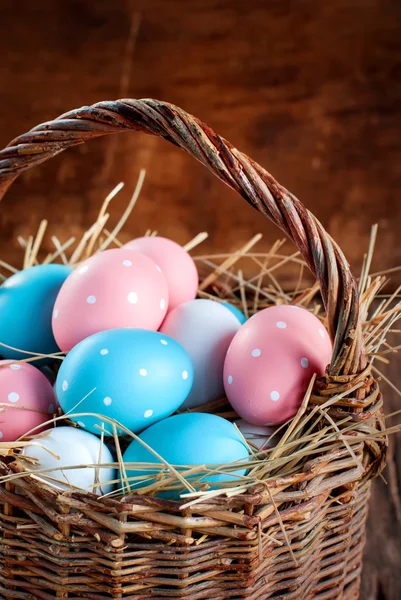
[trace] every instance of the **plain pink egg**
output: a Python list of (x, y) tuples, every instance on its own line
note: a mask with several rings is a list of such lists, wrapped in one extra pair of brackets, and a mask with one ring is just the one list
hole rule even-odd
[(332, 355), (332, 346), (328, 333), (318, 318), (307, 310), (292, 306), (283, 305), (264, 309), (247, 321), (239, 330), (232, 341), (225, 360), (224, 371), (224, 383), (227, 396), (232, 406), (243, 419), (255, 425), (275, 425), (285, 422), (296, 414), (301, 404), (313, 374), (323, 375)]
[(168, 288), (165, 276), (153, 260), (143, 254), (126, 249), (112, 249), (96, 254), (79, 265), (67, 279), (61, 288), (55, 303), (52, 323), (54, 336), (60, 349), (67, 352), (79, 342), (93, 334), (104, 330), (127, 327), (157, 330), (165, 317), (168, 306)]
[[(1, 405), (0, 426), (0, 441), (5, 442), (15, 441), (20, 437), (32, 429), (50, 420), (58, 408), (58, 403), (51, 385), (45, 376), (38, 369), (27, 363), (19, 362), (13, 362), (9, 360), (0, 360), (0, 401)], [(36, 434), (43, 428), (35, 430)]]
[(196, 266), (192, 258), (184, 248), (172, 240), (162, 237), (157, 237), (148, 236), (135, 239), (127, 243), (124, 247), (141, 252), (151, 258), (161, 269), (167, 279), (169, 294), (169, 311), (173, 309), (177, 306), (187, 301), (195, 299), (198, 290), (199, 276)]

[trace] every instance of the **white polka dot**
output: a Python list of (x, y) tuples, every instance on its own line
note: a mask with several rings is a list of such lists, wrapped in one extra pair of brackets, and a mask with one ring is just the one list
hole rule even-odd
[(325, 333), (324, 329), (320, 328), (319, 331), (320, 336), (323, 338), (325, 337)]
[(8, 394), (8, 399), (9, 401), (14, 403), (18, 401), (20, 397), (18, 393), (14, 392), (12, 392)]
[(78, 426), (82, 428), (85, 428), (86, 426), (83, 422), (79, 421), (77, 421)]
[(101, 349), (100, 354), (103, 356), (108, 354), (109, 352), (109, 350), (105, 348), (103, 349)]
[(274, 391), (271, 392), (270, 395), (271, 400), (276, 402), (277, 401), (279, 400), (280, 396), (279, 392), (274, 390)]
[(166, 306), (166, 302), (164, 298), (163, 297), (160, 301), (160, 309), (163, 310), (164, 310)]
[(15, 370), (19, 370), (21, 369), (21, 365), (17, 364), (12, 364), (11, 366), (10, 364), (10, 369)]
[(162, 272), (162, 269), (157, 265), (156, 264), (156, 269), (160, 272)]
[(66, 381), (65, 379), (62, 383), (62, 389), (63, 391), (67, 391), (69, 386), (67, 379)]
[(261, 354), (261, 350), (257, 348), (252, 350), (251, 355), (254, 357), (259, 357)]
[(122, 261), (123, 266), (128, 267), (132, 266), (132, 264), (133, 264), (131, 260), (127, 259)]
[(188, 380), (188, 371), (184, 370), (182, 373), (182, 379), (186, 380), (187, 378)]
[(4, 438), (3, 437), (3, 434), (0, 430), (0, 439)]
[(276, 327), (281, 329), (285, 329), (287, 326), (287, 324), (283, 321), (279, 321), (276, 323)]
[(48, 409), (49, 413), (54, 413), (54, 405), (52, 404), (50, 404)]
[(161, 342), (162, 345), (168, 345), (168, 342), (164, 339), (162, 339)]
[(89, 268), (89, 266), (85, 265), (81, 267), (78, 270), (79, 273), (83, 273), (82, 274), (87, 272)]
[(55, 309), (53, 313), (53, 318), (56, 319), (58, 318), (59, 314), (59, 310), (57, 309)]
[(140, 375), (145, 377), (145, 375), (146, 377), (148, 373), (146, 369), (142, 368), (139, 371), (139, 373)]
[(96, 297), (92, 295), (91, 295), (87, 297), (86, 301), (88, 304), (92, 304), (96, 303)]
[(153, 410), (149, 409), (144, 412), (144, 417), (147, 418), (151, 417), (153, 414)]
[(138, 300), (138, 297), (136, 292), (130, 292), (127, 298), (129, 303), (134, 304), (136, 304)]
[(107, 406), (110, 406), (112, 403), (112, 399), (110, 397), (106, 397), (103, 399), (103, 403)]
[(309, 366), (309, 360), (306, 358), (302, 358), (301, 361), (301, 366), (304, 368), (308, 368)]
[(228, 377), (228, 384), (230, 384), (230, 386), (233, 382), (233, 378), (230, 374)]

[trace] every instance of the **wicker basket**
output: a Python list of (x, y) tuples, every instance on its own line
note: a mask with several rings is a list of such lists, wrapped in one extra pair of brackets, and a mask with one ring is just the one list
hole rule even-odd
[[(370, 482), (384, 467), (386, 436), (376, 441), (363, 440), (353, 446), (362, 466), (357, 468), (346, 450), (318, 454), (295, 473), (256, 486), (245, 494), (211, 499), (182, 511), (179, 503), (136, 494), (119, 499), (99, 498), (91, 494), (59, 493), (30, 477), (0, 485), (1, 562), (0, 593), (2, 598), (91, 598), (224, 600), (229, 599), (333, 600), (358, 598)], [(343, 398), (331, 406), (330, 415), (335, 422), (352, 415), (355, 436), (362, 431), (367, 418), (382, 432), (382, 398), (366, 357), (358, 311), (358, 291), (344, 255), (314, 216), (265, 170), (193, 116), (172, 105), (154, 100), (122, 100), (102, 103), (72, 111), (15, 139), (0, 155), (0, 198), (19, 174), (72, 146), (102, 135), (132, 129), (157, 135), (186, 150), (287, 234), (296, 245), (320, 286), (334, 348), (333, 358), (325, 376), (317, 382), (309, 405), (318, 405), (342, 391)], [(1, 475), (22, 469), (17, 460), (2, 459)], [(362, 381), (364, 385), (355, 392), (351, 388)]]

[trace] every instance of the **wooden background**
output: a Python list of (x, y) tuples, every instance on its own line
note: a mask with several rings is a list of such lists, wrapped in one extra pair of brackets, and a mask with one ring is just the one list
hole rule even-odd
[[(0, 0), (0, 145), (4, 146), (15, 136), (70, 109), (101, 100), (123, 97), (155, 97), (176, 103), (207, 122), (231, 142), (257, 160), (309, 206), (340, 244), (356, 269), (367, 246), (371, 223), (379, 222), (381, 231), (373, 268), (378, 271), (401, 265), (401, 216), (399, 195), (401, 174), (400, 110), (401, 106), (401, 2), (395, 0), (145, 0), (142, 4), (120, 0), (46, 0), (10, 2)], [(51, 231), (63, 241), (71, 235), (79, 235), (92, 223), (102, 200), (114, 185), (123, 180), (127, 186), (114, 202), (113, 219), (115, 223), (135, 185), (140, 168), (147, 168), (147, 177), (141, 198), (122, 238), (128, 240), (150, 227), (183, 243), (204, 229), (211, 235), (203, 248), (230, 251), (260, 231), (265, 235), (261, 247), (269, 247), (278, 235), (259, 215), (190, 158), (162, 141), (143, 135), (123, 134), (91, 142), (90, 146), (77, 148), (20, 177), (0, 206), (0, 257), (19, 267), (22, 256), (15, 237), (35, 233), (41, 218), (49, 218)], [(393, 440), (386, 486), (380, 480), (375, 484), (361, 598), (365, 600), (400, 600), (401, 584), (397, 582), (401, 560), (400, 437)], [(392, 391), (387, 392), (388, 410), (400, 408), (400, 398)], [(400, 365), (394, 364), (392, 378), (401, 385)], [(390, 285), (394, 288), (401, 280), (395, 272)], [(50, 234), (45, 241), (45, 250), (50, 248)]]

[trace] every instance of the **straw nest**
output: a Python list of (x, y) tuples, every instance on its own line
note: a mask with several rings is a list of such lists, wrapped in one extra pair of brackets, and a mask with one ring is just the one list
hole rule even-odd
[[(356, 468), (362, 478), (366, 470), (361, 451), (361, 442), (372, 447), (385, 443), (386, 435), (398, 428), (384, 426), (389, 415), (383, 415), (381, 394), (377, 391), (372, 414), (359, 422), (351, 412), (345, 412), (340, 419), (332, 413), (332, 405), (341, 406), (341, 399), (364, 386), (364, 376), (338, 387), (334, 398), (328, 388), (325, 400), (324, 388), (313, 378), (306, 392), (302, 405), (294, 419), (280, 427), (278, 444), (274, 448), (262, 450), (245, 439), (251, 458), (246, 464), (183, 466), (170, 465), (160, 456), (161, 464), (122, 464), (122, 453), (130, 439), (140, 439), (120, 424), (100, 415), (96, 415), (113, 426), (114, 437), (107, 441), (101, 428), (98, 433), (112, 448), (121, 477), (116, 483), (120, 483), (124, 493), (129, 493), (132, 486), (141, 494), (153, 496), (163, 491), (179, 490), (183, 509), (221, 495), (227, 498), (249, 491), (261, 483), (269, 490), (269, 481), (276, 483), (285, 476), (287, 482), (309, 464), (311, 471), (322, 455), (331, 455), (344, 461), (344, 466)], [(325, 313), (320, 301), (318, 285), (310, 281), (310, 274), (299, 252), (287, 253), (284, 240), (275, 241), (268, 252), (257, 252), (257, 244), (263, 235), (257, 235), (233, 253), (206, 255), (199, 252), (198, 245), (207, 238), (207, 233), (201, 233), (184, 247), (193, 254), (200, 274), (199, 296), (217, 301), (229, 301), (242, 309), (247, 317), (266, 307), (279, 304), (292, 304), (308, 309), (325, 323)], [(360, 305), (364, 339), (371, 369), (377, 378), (382, 378), (390, 386), (395, 386), (380, 372), (380, 365), (387, 362), (400, 346), (390, 346), (386, 340), (388, 332), (400, 333), (395, 324), (400, 315), (400, 303), (396, 302), (400, 289), (388, 296), (382, 293), (387, 280), (386, 273), (369, 273), (378, 229), (374, 225), (369, 248), (364, 258), (359, 281)], [(124, 185), (120, 183), (104, 201), (96, 221), (79, 241), (74, 238), (62, 242), (53, 236), (54, 251), (43, 258), (40, 263), (61, 262), (75, 267), (84, 259), (109, 247), (120, 246), (119, 235), (137, 200), (146, 172), (141, 171), (135, 191), (121, 219), (111, 231), (107, 227), (110, 218), (109, 203)], [(4, 467), (0, 482), (10, 482), (31, 476), (45, 486), (61, 490), (50, 470), (40, 469), (31, 459), (21, 456), (20, 451), (24, 446), (41, 443), (40, 436), (35, 437), (35, 431), (31, 431), (15, 443), (0, 443), (0, 453)], [(42, 221), (36, 236), (17, 240), (24, 250), (23, 268), (38, 264), (43, 239), (47, 229), (47, 221)], [(212, 412), (233, 421), (238, 417), (224, 397), (212, 403), (196, 408), (197, 412)], [(228, 474), (243, 466), (248, 470), (245, 476), (233, 475), (232, 479), (212, 488), (204, 481), (208, 475), (220, 473)], [(298, 269), (298, 279), (294, 289), (286, 289), (285, 274), (289, 264)], [(0, 260), (2, 281), (19, 270)], [(54, 416), (48, 423), (49, 427), (67, 423), (72, 414)], [(140, 472), (148, 466), (159, 471), (156, 475), (144, 477)], [(53, 354), (55, 374), (63, 355)], [(94, 478), (93, 491), (100, 494), (98, 476)], [(74, 408), (73, 416), (88, 414), (80, 412), (79, 402)], [(62, 465), (68, 480), (68, 470), (77, 466)], [(44, 356), (33, 355), (25, 361), (32, 362)], [(112, 465), (81, 465), (98, 469)], [(124, 431), (124, 437), (117, 437), (117, 429)], [(125, 467), (130, 469), (130, 478), (126, 476)], [(148, 230), (145, 235), (156, 235), (154, 231)], [(114, 490), (111, 495), (122, 494)]]

